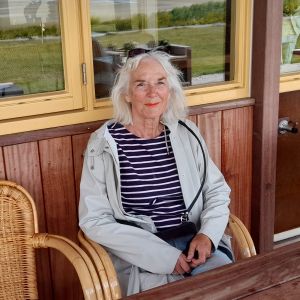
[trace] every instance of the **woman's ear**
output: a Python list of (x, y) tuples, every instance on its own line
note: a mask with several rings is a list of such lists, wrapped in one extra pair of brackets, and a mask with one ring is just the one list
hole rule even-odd
[(129, 103), (131, 102), (129, 95), (125, 95), (125, 101)]

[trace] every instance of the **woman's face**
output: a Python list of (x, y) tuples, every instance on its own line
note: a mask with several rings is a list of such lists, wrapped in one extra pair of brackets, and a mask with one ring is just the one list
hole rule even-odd
[(152, 119), (159, 122), (161, 116), (165, 111), (167, 107), (170, 92), (167, 80), (167, 74), (159, 62), (151, 58), (146, 58), (140, 62), (136, 70), (132, 72), (129, 86), (128, 95), (126, 95), (126, 101), (131, 103), (133, 122), (138, 121), (140, 122), (146, 119)]

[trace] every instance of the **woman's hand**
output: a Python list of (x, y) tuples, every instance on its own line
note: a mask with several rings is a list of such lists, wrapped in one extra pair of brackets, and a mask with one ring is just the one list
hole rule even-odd
[(174, 269), (172, 273), (173, 274), (180, 274), (182, 275), (186, 273), (190, 273), (191, 269), (191, 268), (188, 261), (187, 260), (186, 256), (182, 253), (181, 253), (178, 259)]
[(201, 233), (196, 235), (193, 239), (190, 244), (188, 253), (187, 257), (187, 261), (188, 261), (191, 268), (194, 268), (200, 265), (205, 263), (207, 258), (209, 258), (211, 254), (212, 243), (210, 239), (205, 235)]

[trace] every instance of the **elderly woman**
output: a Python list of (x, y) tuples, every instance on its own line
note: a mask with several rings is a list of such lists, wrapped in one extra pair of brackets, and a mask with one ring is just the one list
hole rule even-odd
[[(185, 119), (186, 115), (185, 97), (179, 79), (180, 73), (169, 61), (167, 54), (160, 52), (149, 52), (129, 59), (119, 72), (112, 93), (112, 99), (115, 114), (114, 119), (107, 122), (91, 136), (85, 155), (81, 181), (81, 192), (79, 210), (80, 227), (89, 238), (106, 247), (110, 254), (117, 272), (123, 293), (129, 295), (182, 278), (187, 274), (193, 275), (232, 262), (222, 249), (226, 249), (224, 241), (228, 247), (228, 238), (223, 234), (228, 221), (229, 212), (228, 207), (230, 190), (222, 175), (210, 158), (203, 140), (195, 124)], [(202, 190), (191, 210), (188, 218), (196, 225), (197, 233), (188, 245), (189, 237), (167, 242), (155, 234), (181, 225), (182, 216), (193, 200), (205, 174)], [(196, 134), (199, 141), (180, 123), (182, 119)], [(186, 246), (188, 251), (183, 253)]]

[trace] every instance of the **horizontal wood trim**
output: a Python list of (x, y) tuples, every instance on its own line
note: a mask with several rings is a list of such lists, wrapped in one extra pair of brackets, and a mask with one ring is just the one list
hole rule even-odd
[(246, 98), (244, 99), (240, 99), (215, 103), (206, 104), (190, 107), (189, 108), (189, 115), (195, 115), (213, 112), (221, 111), (231, 109), (241, 108), (243, 107), (252, 106), (255, 104), (255, 100), (252, 98)]
[(28, 132), (8, 135), (1, 136), (0, 142), (0, 146), (14, 145), (17, 144), (35, 141), (45, 140), (59, 137), (68, 136), (85, 133), (91, 133), (101, 126), (99, 125), (103, 124), (103, 121), (96, 121), (98, 122), (93, 122), (60, 127), (45, 129)]
[[(91, 133), (101, 126), (105, 122), (103, 121), (99, 121), (86, 123), (73, 125), (33, 131), (22, 133), (1, 136), (0, 142), (0, 146), (14, 145), (17, 144), (36, 141), (59, 137), (67, 136), (86, 133)], [(210, 104), (205, 104), (189, 108), (189, 115), (194, 115), (207, 113), (220, 111), (230, 109), (249, 106), (253, 106), (255, 102), (254, 99), (248, 98), (244, 99), (241, 99)]]

